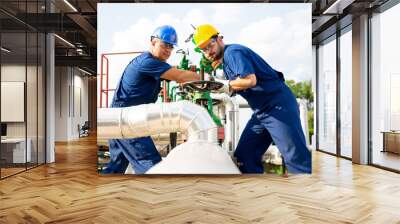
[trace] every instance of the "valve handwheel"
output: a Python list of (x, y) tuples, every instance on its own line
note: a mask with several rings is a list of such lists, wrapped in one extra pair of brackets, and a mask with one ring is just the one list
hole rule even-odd
[(224, 84), (219, 82), (213, 81), (206, 81), (202, 80), (204, 81), (193, 81), (182, 84), (182, 86), (184, 90), (189, 92), (196, 91), (202, 92), (207, 91), (211, 91), (220, 89), (223, 85)]
[[(208, 100), (206, 99), (198, 99), (197, 98), (196, 103), (202, 105), (206, 105), (208, 104)], [(212, 101), (212, 105), (214, 106), (218, 105), (222, 103), (222, 101), (217, 99), (211, 99)]]

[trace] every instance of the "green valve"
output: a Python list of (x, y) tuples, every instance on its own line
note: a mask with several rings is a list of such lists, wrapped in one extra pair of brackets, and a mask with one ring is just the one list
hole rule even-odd
[(222, 124), (220, 119), (214, 114), (213, 109), (213, 104), (214, 102), (210, 95), (210, 93), (209, 91), (205, 91), (203, 92), (194, 92), (191, 98), (192, 98), (192, 102), (193, 102), (202, 106), (207, 106), (206, 108), (211, 117), (217, 126), (222, 127)]
[[(196, 83), (201, 87), (203, 82), (206, 84), (204, 89), (198, 88), (182, 91), (178, 84), (174, 83), (170, 83), (167, 87), (168, 97), (174, 102), (182, 100), (188, 100), (192, 102), (202, 106), (206, 108), (209, 114), (217, 126), (222, 127), (222, 122), (218, 117), (213, 111), (213, 106), (219, 103), (217, 100), (211, 98), (210, 93), (211, 87), (215, 88), (216, 84), (205, 83), (208, 81), (196, 81), (201, 83)], [(212, 67), (212, 62), (206, 58), (198, 48), (195, 48), (195, 52), (201, 53), (202, 55), (199, 67), (196, 68), (196, 71), (202, 74), (206, 73), (211, 74), (216, 70)], [(191, 70), (192, 65), (190, 65), (187, 56), (189, 54), (182, 49), (180, 49), (175, 53), (179, 53), (184, 54), (177, 68), (185, 70)], [(222, 64), (216, 68), (217, 69), (222, 69)]]
[(204, 55), (203, 53), (200, 61), (200, 68), (203, 68), (205, 73), (211, 74), (215, 71), (214, 70), (218, 69), (222, 69), (222, 65), (220, 64), (217, 68), (213, 68), (212, 63), (212, 61), (208, 60)]
[(179, 53), (183, 54), (183, 56), (178, 66), (176, 67), (179, 69), (188, 70), (190, 69), (189, 65), (189, 61), (186, 56), (187, 56), (188, 53), (181, 49), (180, 49), (175, 53)]

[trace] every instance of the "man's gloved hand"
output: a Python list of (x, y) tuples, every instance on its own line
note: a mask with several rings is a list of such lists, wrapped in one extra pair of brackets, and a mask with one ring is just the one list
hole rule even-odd
[(218, 82), (223, 83), (223, 86), (219, 89), (215, 91), (218, 93), (225, 93), (230, 96), (232, 95), (233, 91), (231, 88), (230, 84), (230, 80), (221, 79), (217, 78), (216, 77), (214, 81)]

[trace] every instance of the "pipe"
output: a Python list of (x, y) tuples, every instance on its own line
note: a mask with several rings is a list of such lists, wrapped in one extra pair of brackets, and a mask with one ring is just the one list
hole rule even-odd
[[(163, 160), (152, 167), (145, 174), (240, 174), (239, 170), (227, 152), (218, 145), (202, 141), (197, 141), (195, 142), (186, 142), (179, 145), (170, 152)], [(133, 172), (132, 168), (126, 173)]]
[(224, 103), (225, 109), (226, 118), (226, 122), (224, 148), (228, 150), (228, 152), (233, 152), (235, 149), (239, 138), (238, 136), (239, 132), (238, 121), (239, 115), (238, 117), (239, 109), (237, 102), (236, 104), (236, 99), (232, 97), (230, 97), (225, 93), (220, 94), (212, 93), (210, 94), (211, 98), (220, 100)]
[(234, 138), (233, 145), (234, 148), (233, 149), (235, 150), (240, 138), (239, 123), (239, 104), (237, 103), (237, 99), (236, 97), (232, 97), (232, 102), (234, 106), (234, 120), (235, 124), (233, 128), (234, 132), (233, 134)]
[(148, 136), (156, 134), (187, 131), (188, 135), (188, 142), (193, 141), (202, 140), (213, 143), (217, 143), (217, 127), (209, 115), (206, 109), (188, 101), (178, 101), (180, 102), (149, 104), (145, 104), (136, 106), (121, 108), (98, 108), (98, 139), (101, 140), (127, 138), (132, 138)]
[(301, 124), (305, 137), (307, 146), (309, 146), (310, 145), (309, 136), (308, 118), (307, 100), (303, 99), (297, 99), (298, 104), (300, 113), (300, 118)]
[(200, 80), (204, 80), (204, 68), (200, 68)]

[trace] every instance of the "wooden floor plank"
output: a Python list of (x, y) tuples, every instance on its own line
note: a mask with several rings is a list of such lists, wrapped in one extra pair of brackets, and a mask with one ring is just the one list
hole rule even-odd
[(0, 181), (0, 223), (153, 223), (400, 223), (400, 175), (372, 167), (353, 164), (349, 161), (318, 152), (313, 152), (313, 175), (293, 175), (286, 177), (271, 175), (211, 176), (144, 176), (98, 175), (96, 169), (97, 153), (96, 140), (93, 136), (69, 143), (60, 143), (56, 145), (56, 163), (42, 166)]

